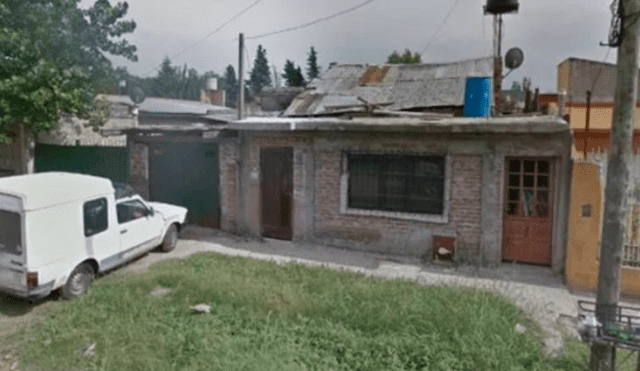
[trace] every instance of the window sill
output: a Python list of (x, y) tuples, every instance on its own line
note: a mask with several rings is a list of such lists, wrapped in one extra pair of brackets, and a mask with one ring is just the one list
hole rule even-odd
[(406, 220), (444, 224), (448, 224), (448, 215), (416, 214), (417, 213), (399, 212), (377, 210), (361, 209), (348, 208), (341, 210), (342, 214), (352, 215), (384, 217), (389, 218)]

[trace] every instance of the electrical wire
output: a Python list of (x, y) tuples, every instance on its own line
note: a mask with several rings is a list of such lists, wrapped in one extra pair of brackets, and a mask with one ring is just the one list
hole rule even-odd
[(356, 10), (367, 5), (376, 0), (368, 0), (353, 7), (331, 15), (329, 16), (323, 17), (307, 23), (296, 26), (283, 29), (275, 31), (253, 36), (244, 38), (247, 40), (262, 38), (282, 33), (293, 31), (311, 26), (321, 22), (329, 20), (351, 12)]
[[(172, 60), (183, 54), (188, 50), (199, 44), (219, 31), (233, 21), (255, 6), (263, 0), (256, 0), (256, 1), (229, 19), (213, 31), (208, 34), (196, 42), (190, 45), (185, 48), (180, 52), (170, 57), (169, 59)], [(154, 71), (159, 69), (161, 65), (160, 65), (144, 74), (147, 75)]]
[(598, 80), (603, 70), (604, 64), (606, 61), (608, 57), (611, 50), (611, 47), (607, 47), (607, 51), (600, 66), (598, 73), (593, 81), (591, 86), (590, 90), (592, 93)]
[(435, 39), (435, 38), (446, 23), (456, 7), (460, 0), (456, 0), (445, 17), (443, 21), (436, 30), (427, 44), (423, 50), (418, 54), (423, 55), (424, 55), (425, 52), (429, 47)]

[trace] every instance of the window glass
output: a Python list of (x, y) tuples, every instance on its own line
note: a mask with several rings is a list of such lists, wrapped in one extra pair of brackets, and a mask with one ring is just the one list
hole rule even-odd
[(83, 208), (84, 210), (84, 224), (85, 236), (88, 237), (104, 231), (108, 228), (108, 217), (107, 202), (106, 198), (96, 199), (85, 203)]
[(444, 208), (444, 156), (379, 155), (350, 154), (348, 158), (349, 179), (348, 190), (348, 204), (350, 208), (405, 212), (442, 215)]
[(21, 238), (21, 219), (18, 213), (0, 210), (0, 253), (8, 253), (14, 255), (22, 255)]
[(143, 203), (137, 200), (129, 201), (118, 203), (116, 208), (117, 212), (118, 223), (120, 224), (124, 223), (144, 217), (148, 215), (149, 211)]

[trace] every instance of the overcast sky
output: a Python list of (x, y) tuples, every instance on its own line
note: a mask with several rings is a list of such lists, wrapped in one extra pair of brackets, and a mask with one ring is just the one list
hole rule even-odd
[[(492, 17), (483, 15), (482, 10), (485, 0), (460, 0), (432, 43), (428, 44), (452, 7), (454, 0), (375, 0), (367, 5), (345, 15), (299, 30), (258, 39), (248, 39), (246, 43), (252, 69), (257, 47), (260, 43), (267, 51), (267, 58), (280, 72), (288, 58), (305, 68), (309, 47), (315, 46), (322, 71), (331, 63), (383, 63), (392, 51), (408, 49), (419, 52), (429, 45), (423, 55), (423, 62), (443, 62), (490, 56), (492, 52)], [(139, 61), (134, 63), (114, 58), (114, 65), (126, 66), (130, 73), (144, 77), (155, 76), (157, 67), (165, 56), (173, 57), (191, 45), (199, 43), (171, 60), (174, 65), (186, 65), (202, 73), (210, 70), (223, 75), (226, 65), (233, 64), (237, 72), (238, 56), (237, 36), (241, 32), (249, 37), (306, 23), (361, 4), (366, 0), (263, 0), (211, 37), (203, 38), (257, 0), (129, 0), (128, 18), (138, 23), (135, 32), (126, 37), (138, 48)], [(556, 91), (557, 64), (569, 56), (602, 61), (608, 49), (599, 45), (599, 41), (606, 41), (611, 17), (609, 0), (521, 0), (519, 13), (504, 16), (503, 54), (511, 47), (520, 47), (526, 56), (523, 65), (511, 73), (502, 86), (508, 89), (512, 81), (530, 77), (534, 87), (540, 87), (542, 92)], [(611, 49), (607, 61), (615, 63), (616, 49)], [(90, 6), (95, 0), (81, 0), (81, 7)]]

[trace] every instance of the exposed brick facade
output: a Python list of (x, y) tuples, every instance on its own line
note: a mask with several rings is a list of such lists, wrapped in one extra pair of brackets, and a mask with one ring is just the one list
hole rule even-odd
[[(391, 139), (361, 137), (346, 139), (330, 138), (302, 134), (283, 136), (260, 136), (247, 139), (249, 150), (249, 182), (242, 187), (250, 187), (249, 193), (253, 200), (259, 200), (260, 188), (260, 149), (268, 147), (294, 147), (294, 209), (310, 196), (314, 197), (312, 216), (313, 241), (356, 249), (391, 254), (427, 257), (431, 256), (431, 241), (435, 235), (456, 236), (461, 257), (468, 257), (477, 253), (481, 235), (482, 155), (447, 155), (448, 171), (448, 198), (445, 203), (448, 217), (442, 222), (432, 222), (412, 219), (410, 215), (403, 218), (374, 215), (354, 215), (341, 211), (341, 185), (343, 173), (342, 158), (345, 151), (356, 151), (376, 153), (447, 153), (447, 145), (436, 138), (420, 140), (416, 138), (406, 137)], [(238, 200), (237, 181), (231, 178), (239, 176), (235, 162), (237, 153), (233, 151), (234, 145), (221, 146), (220, 160), (221, 168), (221, 204), (224, 229), (233, 230), (238, 217)], [(313, 170), (305, 166), (303, 152), (307, 148), (313, 148)], [(313, 171), (313, 185), (305, 184), (306, 171)], [(294, 219), (294, 240), (311, 239), (296, 232), (295, 224), (299, 221)], [(250, 209), (259, 212), (260, 206)], [(310, 188), (314, 194), (308, 195)]]
[(238, 169), (237, 146), (232, 143), (220, 143), (219, 148), (220, 160), (220, 182), (219, 186), (221, 203), (221, 229), (237, 232), (238, 214), (239, 205), (238, 200)]
[(149, 199), (149, 164), (148, 145), (141, 143), (129, 143), (128, 149), (129, 147), (131, 158), (131, 170), (129, 183), (136, 192), (146, 199)]

